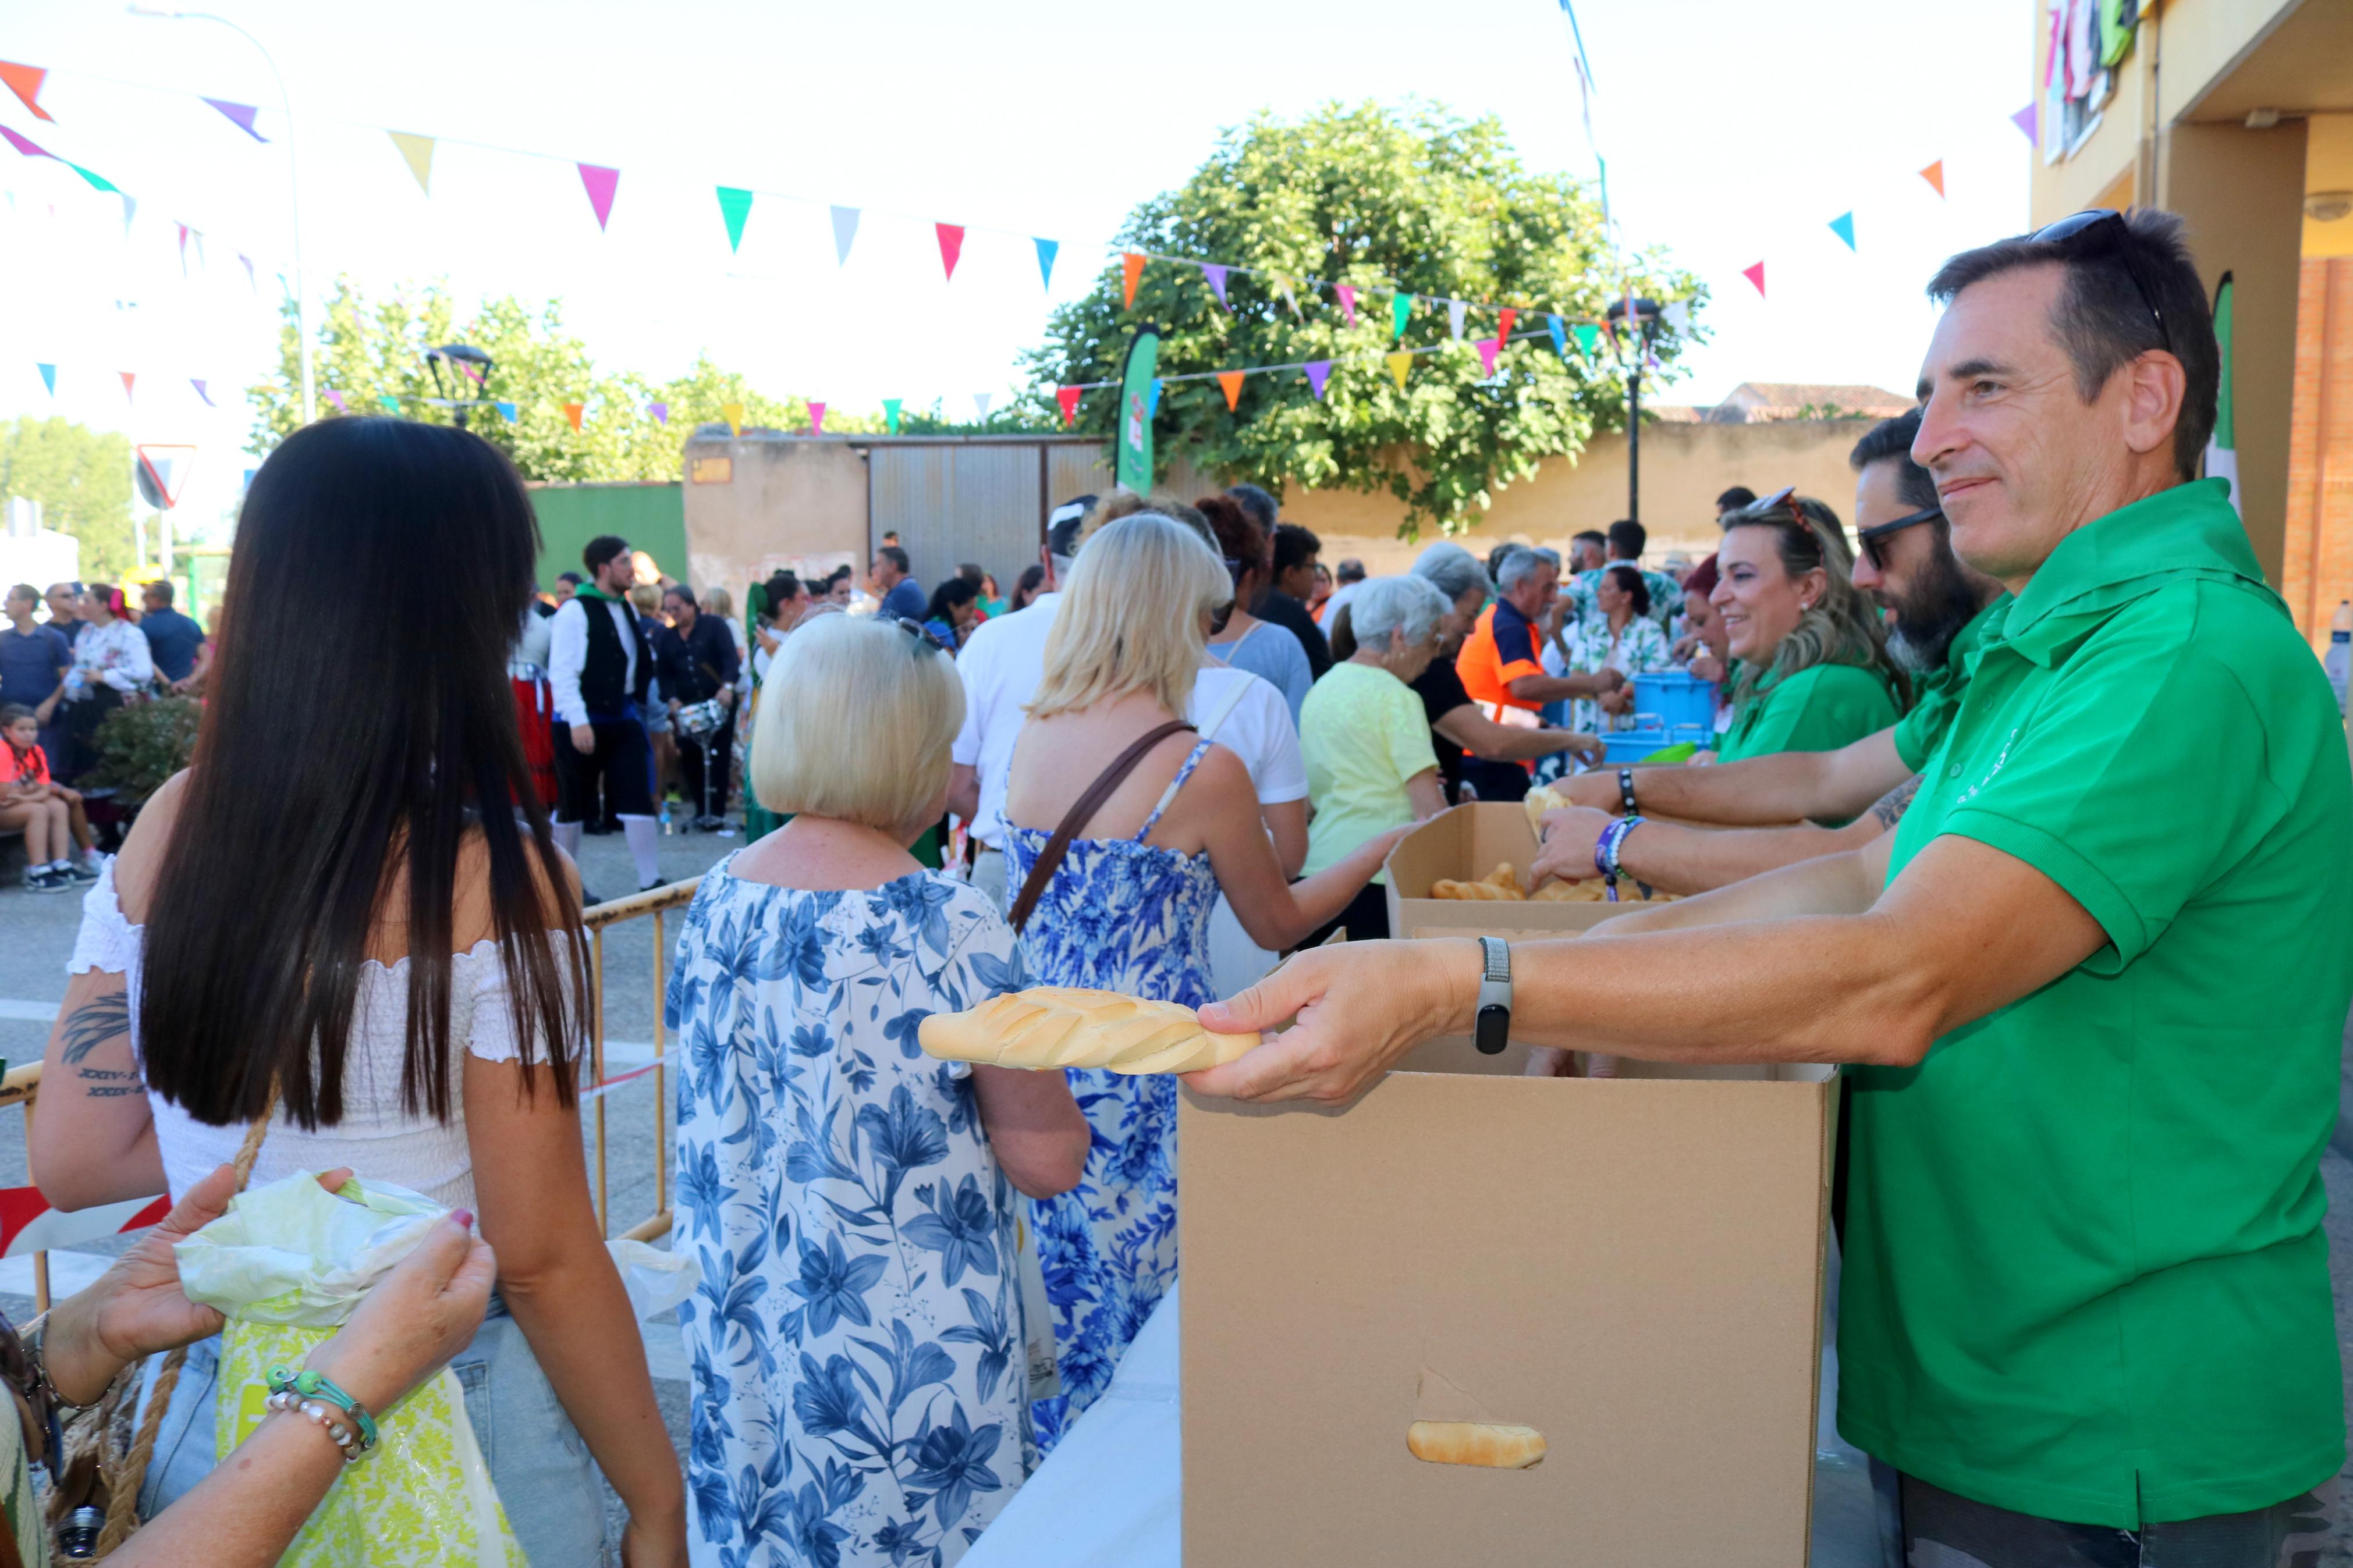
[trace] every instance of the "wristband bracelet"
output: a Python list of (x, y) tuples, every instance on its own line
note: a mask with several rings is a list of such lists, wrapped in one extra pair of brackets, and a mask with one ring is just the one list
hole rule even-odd
[(1634, 781), (1634, 770), (1630, 767), (1622, 767), (1617, 772), (1623, 816), (1630, 817), (1637, 816), (1639, 809), (1637, 803)]
[[(1595, 867), (1606, 881), (1608, 901), (1619, 901), (1618, 881), (1626, 875), (1619, 860), (1622, 843), (1634, 828), (1645, 821), (1641, 816), (1630, 815), (1611, 822), (1598, 839), (1594, 855)], [(1647, 900), (1650, 889), (1637, 881)]]
[[(272, 1410), (298, 1413), (320, 1425), (343, 1451), (344, 1463), (352, 1463), (376, 1447), (380, 1435), (375, 1422), (359, 1399), (315, 1371), (293, 1372), (281, 1364), (269, 1366), (267, 1374), (269, 1394), (265, 1405)], [(348, 1424), (331, 1414), (331, 1410), (348, 1417)]]

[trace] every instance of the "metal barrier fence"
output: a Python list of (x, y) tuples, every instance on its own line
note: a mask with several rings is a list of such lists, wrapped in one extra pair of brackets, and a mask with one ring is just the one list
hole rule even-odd
[[(590, 938), (590, 1069), (582, 1091), (595, 1132), (593, 1177), (595, 1209), (600, 1230), (609, 1237), (607, 1098), (610, 1089), (649, 1075), (653, 1082), (655, 1212), (620, 1233), (620, 1238), (650, 1242), (669, 1233), (673, 1214), (669, 1199), (669, 1106), (663, 1006), (668, 952), (664, 914), (690, 903), (700, 883), (696, 878), (590, 907), (583, 914)], [(643, 917), (653, 921), (652, 982), (653, 1014), (652, 1062), (610, 1079), (606, 1076), (605, 935), (613, 927)], [(0, 1109), (21, 1104), (28, 1140), (43, 1066), (36, 1060), (8, 1070), (0, 1079)], [(36, 1311), (46, 1311), (50, 1304), (49, 1260), (46, 1250), (32, 1253)]]

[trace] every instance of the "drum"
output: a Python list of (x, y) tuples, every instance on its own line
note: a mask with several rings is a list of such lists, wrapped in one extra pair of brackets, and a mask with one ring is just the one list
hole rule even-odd
[(698, 703), (681, 706), (675, 717), (676, 729), (681, 735), (698, 739), (714, 733), (723, 723), (726, 716), (723, 705), (716, 698)]

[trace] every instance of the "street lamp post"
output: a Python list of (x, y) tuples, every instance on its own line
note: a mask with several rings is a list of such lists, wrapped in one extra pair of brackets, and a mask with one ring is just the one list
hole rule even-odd
[[(479, 398), (464, 398), (455, 395), (466, 391), (469, 379), (477, 393), (486, 389), (488, 375), (495, 366), (493, 359), (482, 351), (464, 343), (448, 343), (427, 351), (425, 355), (441, 402), (453, 409), (455, 423), (459, 429), (468, 428), (470, 405)], [(445, 381), (443, 372), (445, 362), (456, 372), (453, 379)]]
[(1629, 415), (1627, 430), (1629, 445), (1629, 490), (1628, 519), (1639, 522), (1640, 388), (1642, 372), (1662, 309), (1654, 300), (1628, 297), (1612, 303), (1605, 313), (1621, 345), (1625, 342), (1626, 318), (1630, 305), (1636, 329), (1632, 357), (1628, 369)]
[(287, 123), (286, 132), (294, 258), (294, 288), (297, 308), (303, 423), (316, 420), (313, 352), (303, 265), (298, 158), (293, 111), (283, 77), (269, 49), (245, 27), (224, 16), (211, 13), (169, 10), (133, 2), (127, 8), (132, 16), (159, 19), (214, 21), (241, 35), (261, 54), (278, 87)]

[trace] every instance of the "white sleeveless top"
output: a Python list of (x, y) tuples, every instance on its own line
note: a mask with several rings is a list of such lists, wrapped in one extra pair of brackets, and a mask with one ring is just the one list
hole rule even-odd
[[(468, 1054), (491, 1061), (515, 1061), (520, 1056), (498, 942), (487, 939), (452, 958), (450, 1032), (452, 1105), (448, 1123), (412, 1115), (403, 1107), (401, 1089), (406, 1047), (406, 957), (388, 965), (370, 959), (361, 968), (346, 1057), (343, 1118), (337, 1125), (305, 1132), (280, 1113), (269, 1127), (250, 1180), (256, 1186), (293, 1173), (348, 1166), (363, 1176), (406, 1186), (446, 1205), (473, 1207), (474, 1186), (464, 1121), (462, 1057)], [(134, 1052), (138, 1049), (140, 979), (144, 928), (128, 922), (118, 905), (111, 861), (85, 896), (82, 921), (68, 971), (124, 973)], [(248, 1126), (206, 1126), (151, 1091), (148, 1098), (166, 1179), (174, 1198), (237, 1154)]]

